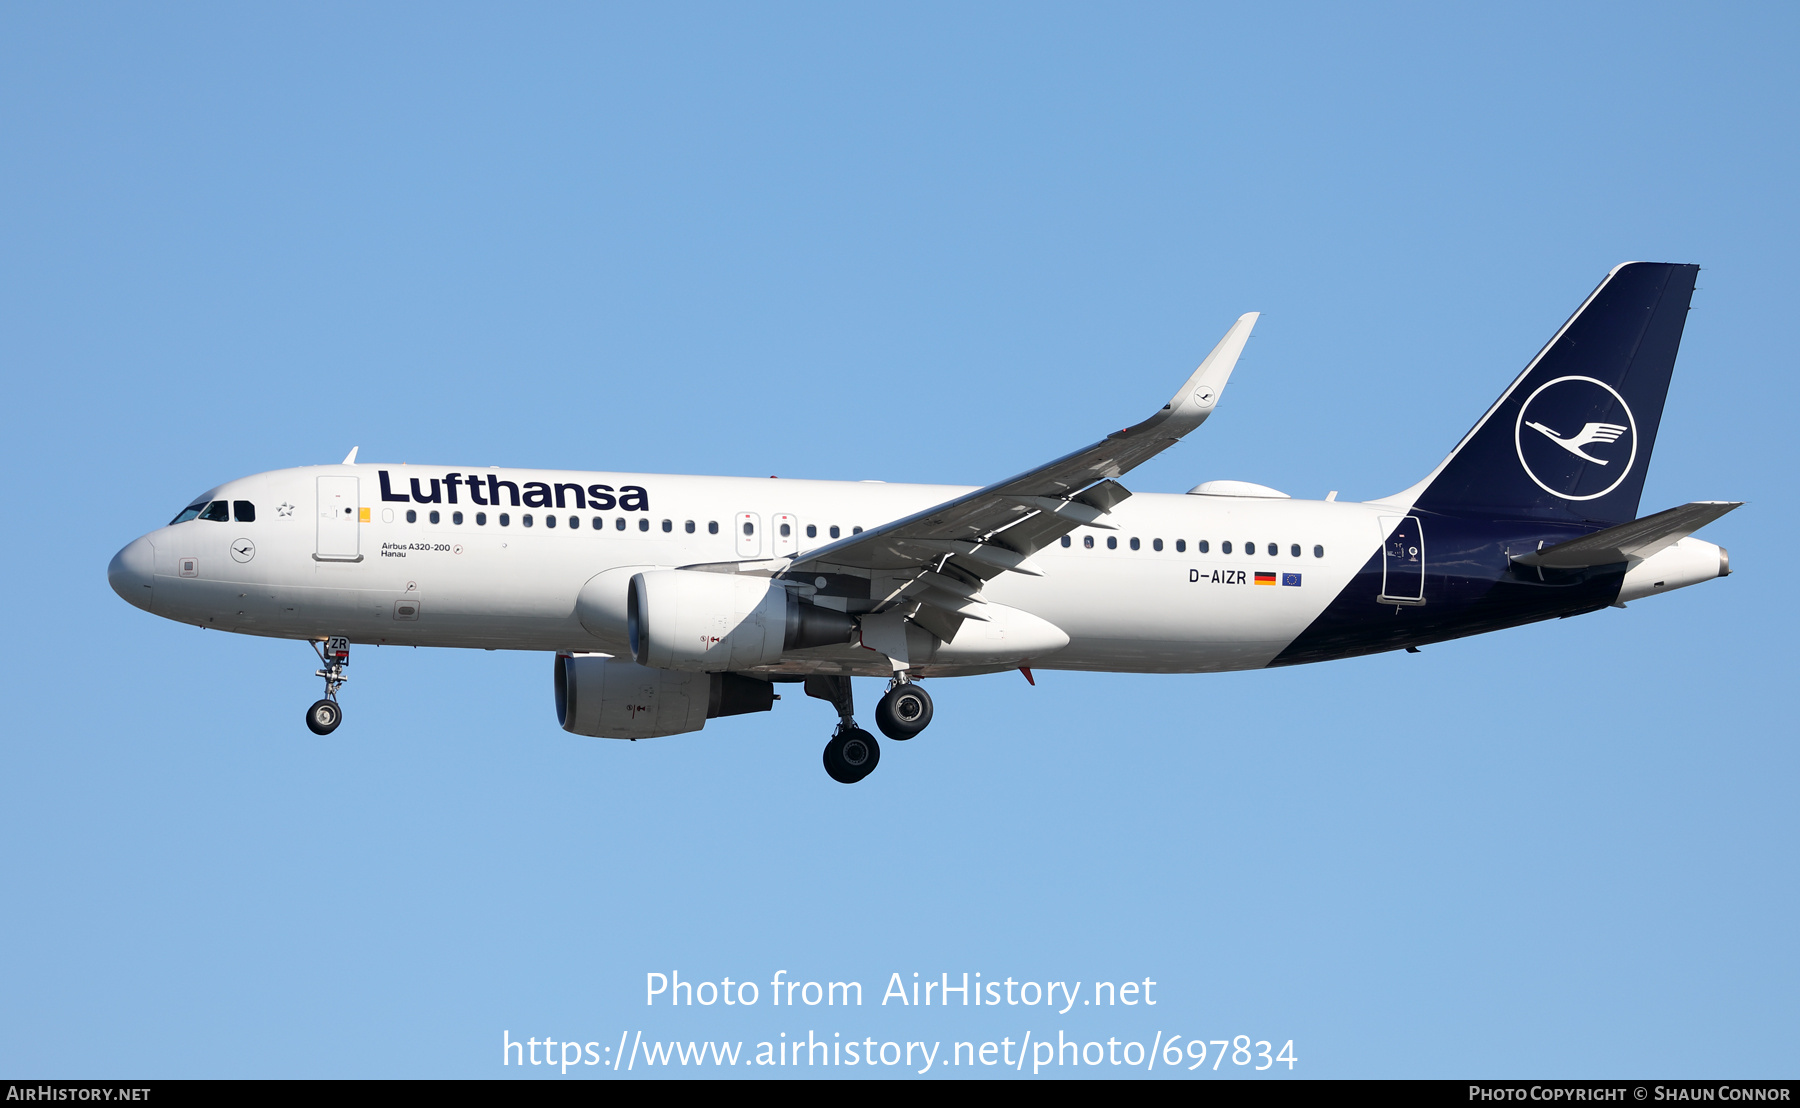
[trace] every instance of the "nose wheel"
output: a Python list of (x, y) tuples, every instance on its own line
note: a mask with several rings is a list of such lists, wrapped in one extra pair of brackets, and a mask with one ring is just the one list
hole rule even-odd
[(331, 734), (342, 721), (342, 710), (336, 699), (337, 691), (348, 679), (343, 670), (348, 666), (349, 644), (345, 636), (330, 637), (322, 644), (316, 641), (311, 643), (323, 667), (315, 673), (325, 681), (325, 696), (309, 707), (306, 714), (306, 726), (316, 735), (323, 736)]
[(342, 709), (333, 699), (319, 699), (308, 709), (306, 721), (308, 728), (315, 734), (321, 736), (329, 735), (337, 728), (342, 718)]

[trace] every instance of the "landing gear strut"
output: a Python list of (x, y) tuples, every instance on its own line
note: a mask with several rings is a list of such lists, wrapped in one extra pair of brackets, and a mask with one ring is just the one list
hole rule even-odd
[(853, 718), (853, 700), (850, 679), (845, 676), (815, 676), (806, 678), (804, 686), (807, 695), (831, 702), (841, 716), (838, 727), (824, 749), (823, 762), (827, 773), (836, 781), (846, 784), (856, 783), (873, 772), (880, 760), (879, 745), (872, 735), (858, 727)]
[(323, 667), (315, 673), (326, 681), (325, 697), (315, 702), (307, 711), (306, 724), (313, 733), (320, 736), (330, 735), (342, 721), (342, 710), (336, 699), (337, 691), (348, 679), (344, 672), (349, 660), (349, 643), (346, 637), (331, 637), (322, 644), (314, 640), (311, 644)]
[(907, 740), (923, 731), (932, 720), (933, 708), (931, 697), (922, 687), (910, 681), (897, 678), (878, 704), (876, 711), (876, 722), (881, 732), (889, 738), (899, 741)]

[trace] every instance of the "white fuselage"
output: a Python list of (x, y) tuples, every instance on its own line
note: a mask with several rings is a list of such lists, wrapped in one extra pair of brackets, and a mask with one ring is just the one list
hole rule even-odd
[[(851, 534), (944, 502), (968, 488), (925, 485), (360, 464), (298, 468), (256, 475), (222, 485), (205, 499), (254, 504), (255, 521), (193, 519), (156, 530), (128, 548), (149, 573), (138, 604), (166, 618), (239, 633), (301, 639), (346, 635), (353, 643), (625, 654), (622, 637), (595, 633), (576, 613), (583, 585), (610, 569), (783, 559)], [(1139, 493), (1107, 516), (1116, 530), (1086, 527), (1033, 556), (1043, 576), (1004, 573), (986, 586), (986, 599), (1036, 615), (1066, 632), (1069, 645), (1030, 664), (1044, 668), (1196, 673), (1264, 667), (1302, 632), (1381, 546), (1396, 506), (1254, 497)], [(841, 646), (795, 652), (771, 671), (886, 674), (887, 663), (861, 647)], [(605, 487), (611, 507), (597, 507), (574, 488)], [(436, 485), (439, 502), (417, 503), (410, 494), (414, 477), (426, 497)], [(473, 502), (467, 484), (474, 480), (484, 501), (497, 489), (500, 504)], [(618, 492), (643, 489), (628, 511), (618, 506)], [(442, 481), (449, 472), (462, 475), (454, 494)], [(981, 669), (935, 666), (944, 675)], [(517, 506), (507, 483), (526, 491)]]

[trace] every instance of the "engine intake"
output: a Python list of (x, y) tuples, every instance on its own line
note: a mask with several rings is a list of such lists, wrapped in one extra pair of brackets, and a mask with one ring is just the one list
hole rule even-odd
[(806, 602), (769, 578), (679, 570), (651, 570), (633, 576), (627, 602), (627, 628), (632, 655), (640, 665), (667, 670), (713, 672), (749, 669), (776, 663), (785, 651), (850, 642), (856, 627), (849, 615)]

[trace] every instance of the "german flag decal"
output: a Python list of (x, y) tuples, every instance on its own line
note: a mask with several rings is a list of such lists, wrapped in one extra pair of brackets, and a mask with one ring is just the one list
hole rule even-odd
[(1254, 576), (1254, 584), (1261, 585), (1273, 586), (1277, 584), (1277, 574), (1272, 572), (1256, 572)]

